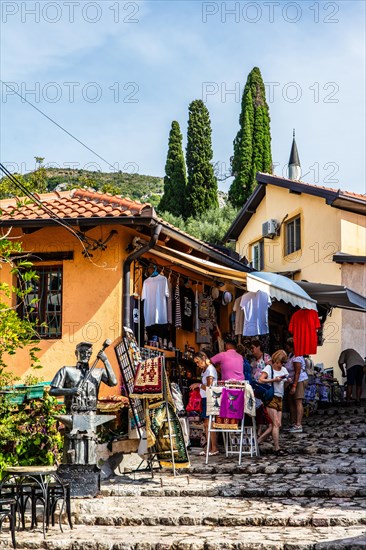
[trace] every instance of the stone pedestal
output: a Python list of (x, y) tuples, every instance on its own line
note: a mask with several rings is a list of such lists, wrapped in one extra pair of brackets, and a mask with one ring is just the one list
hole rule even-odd
[(70, 492), (72, 497), (96, 497), (100, 491), (101, 477), (100, 469), (96, 465), (62, 464), (58, 467), (57, 474), (62, 480), (70, 484)]

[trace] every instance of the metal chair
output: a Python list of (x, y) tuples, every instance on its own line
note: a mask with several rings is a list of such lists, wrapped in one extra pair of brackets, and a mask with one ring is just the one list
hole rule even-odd
[(34, 486), (32, 493), (32, 527), (37, 526), (37, 511), (36, 513), (37, 502), (40, 501), (43, 507), (46, 520), (46, 528), (48, 529), (51, 520), (52, 527), (55, 525), (55, 512), (59, 501), (61, 501), (61, 506), (59, 522), (61, 530), (62, 532), (61, 515), (65, 508), (69, 525), (72, 530), (73, 527), (71, 513), (71, 497), (70, 484), (65, 482), (61, 483), (52, 482), (47, 485), (47, 504), (45, 501), (45, 496), (39, 487)]
[(9, 530), (10, 530), (13, 548), (16, 548), (15, 528), (16, 520), (16, 500), (13, 498), (4, 498), (0, 497), (0, 531), (2, 528), (3, 521), (7, 518), (9, 521)]

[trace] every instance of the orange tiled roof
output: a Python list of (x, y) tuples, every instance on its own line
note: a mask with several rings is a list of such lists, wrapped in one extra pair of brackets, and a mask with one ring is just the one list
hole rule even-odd
[[(44, 194), (36, 194), (36, 196), (41, 202), (56, 215), (64, 219), (103, 218), (109, 217), (153, 215), (154, 211), (151, 205), (147, 203), (142, 203), (118, 196), (114, 196), (108, 193), (104, 193), (82, 189), (75, 189), (71, 191), (55, 192)], [(11, 220), (9, 221), (22, 220), (33, 221), (50, 219), (51, 216), (37, 204), (27, 200), (25, 205), (15, 209), (18, 199), (13, 198), (0, 201), (1, 221)]]

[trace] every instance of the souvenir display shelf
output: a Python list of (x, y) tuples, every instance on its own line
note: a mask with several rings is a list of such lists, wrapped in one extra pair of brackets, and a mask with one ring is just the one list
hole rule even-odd
[(169, 358), (176, 358), (176, 352), (174, 351), (163, 349), (151, 346), (145, 345), (144, 348), (157, 352), (158, 352), (164, 355), (166, 359)]

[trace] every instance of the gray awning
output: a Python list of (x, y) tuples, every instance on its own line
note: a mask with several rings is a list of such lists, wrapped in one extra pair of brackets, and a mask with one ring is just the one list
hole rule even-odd
[(319, 305), (323, 305), (329, 307), (335, 307), (362, 312), (366, 312), (366, 298), (345, 286), (325, 284), (301, 281), (295, 281), (310, 296), (317, 301)]
[(316, 299), (314, 299), (302, 288), (294, 281), (288, 278), (278, 274), (269, 272), (254, 272), (246, 274), (247, 280), (247, 287), (248, 291), (255, 292), (261, 290), (267, 293), (272, 298), (283, 301), (291, 304), (295, 307), (317, 310), (316, 303)]

